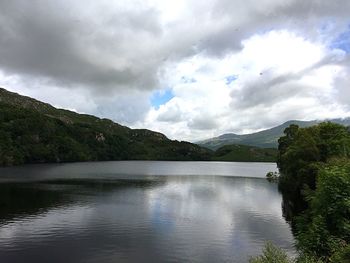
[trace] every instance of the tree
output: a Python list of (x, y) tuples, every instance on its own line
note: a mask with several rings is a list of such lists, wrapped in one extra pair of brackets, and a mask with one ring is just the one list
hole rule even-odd
[(321, 168), (317, 179), (317, 187), (315, 191), (308, 194), (307, 198), (309, 205), (305, 213), (297, 218), (297, 242), (299, 249), (308, 254), (314, 255), (321, 257), (327, 258), (340, 249), (349, 245), (350, 241), (350, 164), (348, 159), (343, 160), (334, 160)]

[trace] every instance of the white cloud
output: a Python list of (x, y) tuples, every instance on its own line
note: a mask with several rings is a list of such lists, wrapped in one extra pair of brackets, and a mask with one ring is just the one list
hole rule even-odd
[[(192, 0), (168, 1), (155, 0), (143, 1), (68, 1), (48, 1), (44, 3), (14, 0), (0, 3), (0, 86), (34, 97), (57, 106), (110, 118), (122, 124), (161, 131), (171, 138), (197, 140), (229, 132), (249, 132), (273, 126), (289, 119), (306, 119), (340, 117), (350, 115), (349, 72), (349, 54), (333, 46), (341, 34), (349, 29), (350, 2), (346, 0), (322, 1), (280, 0), (248, 1), (215, 0), (201, 1)], [(159, 108), (151, 106), (151, 97), (155, 90), (170, 90), (174, 97)]]
[[(279, 124), (290, 119), (322, 119), (350, 115), (349, 109), (338, 101), (339, 89), (345, 85), (335, 86), (335, 81), (339, 82), (346, 77), (344, 73), (345, 67), (341, 63), (345, 58), (344, 52), (329, 49), (324, 43), (311, 41), (293, 32), (286, 30), (279, 30), (253, 36), (243, 41), (243, 51), (229, 54), (223, 58), (209, 58), (201, 54), (181, 62), (164, 74), (164, 82), (172, 84), (172, 91), (175, 97), (157, 110), (152, 108), (143, 124), (165, 133), (174, 138), (184, 138), (188, 140), (196, 140), (232, 131), (240, 133), (249, 132)], [(232, 74), (238, 78), (228, 85), (226, 78)], [(168, 117), (166, 125), (157, 123), (165, 120), (164, 116)]]

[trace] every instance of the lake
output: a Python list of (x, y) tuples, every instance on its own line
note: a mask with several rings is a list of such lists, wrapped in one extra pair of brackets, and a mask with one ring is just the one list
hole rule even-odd
[(282, 216), (281, 203), (282, 199), (275, 183), (269, 183), (265, 178), (267, 171), (276, 171), (276, 164), (267, 163), (190, 162), (125, 161), (119, 162), (97, 162), (62, 164), (45, 164), (6, 168), (0, 168), (0, 262), (176, 262), (247, 262), (250, 256), (259, 254), (266, 241), (271, 241), (287, 251), (290, 255), (294, 254), (294, 241), (290, 227)]

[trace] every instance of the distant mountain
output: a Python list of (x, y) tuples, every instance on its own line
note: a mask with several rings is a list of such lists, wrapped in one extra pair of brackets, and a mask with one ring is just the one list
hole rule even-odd
[[(323, 121), (316, 120), (310, 121), (305, 121), (291, 120), (273, 128), (250, 134), (239, 135), (232, 133), (224, 134), (217, 137), (197, 142), (195, 143), (201, 146), (212, 150), (216, 150), (225, 145), (238, 144), (242, 145), (246, 145), (265, 148), (277, 148), (278, 144), (278, 140), (283, 134), (283, 132), (289, 125), (294, 124), (298, 125), (300, 127), (309, 127), (317, 124)], [(343, 119), (338, 119), (324, 120), (329, 121), (347, 126), (350, 126), (350, 117)]]
[(223, 146), (216, 150), (213, 155), (212, 160), (219, 161), (231, 161), (233, 160), (243, 162), (276, 162), (277, 158), (277, 149), (273, 148), (261, 148), (252, 146), (242, 145), (237, 145), (227, 145)]
[(144, 129), (131, 129), (107, 119), (101, 119), (90, 115), (80, 114), (67, 110), (57, 109), (50, 105), (0, 88), (0, 165), (12, 165), (26, 163), (57, 162), (112, 160), (207, 160), (211, 158), (212, 152), (195, 144), (170, 140), (163, 134)]
[[(24, 96), (0, 88), (0, 166), (28, 163), (88, 161), (117, 160), (205, 160), (228, 161), (257, 161), (274, 162), (276, 158), (276, 149), (269, 149), (276, 147), (278, 138), (282, 135), (284, 129), (293, 123), (303, 127), (312, 126), (320, 121), (290, 121), (274, 128), (251, 134), (242, 135), (232, 134), (225, 134), (218, 137), (200, 142), (196, 145), (188, 142), (172, 140), (160, 133), (144, 129), (131, 129), (107, 119), (101, 119), (91, 115), (81, 114), (62, 109), (58, 109), (46, 103)], [(339, 119), (331, 121), (350, 126), (350, 118), (343, 120)]]

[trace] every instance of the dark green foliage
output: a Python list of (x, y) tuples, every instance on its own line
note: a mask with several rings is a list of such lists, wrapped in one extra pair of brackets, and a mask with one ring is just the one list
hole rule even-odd
[(307, 128), (299, 128), (293, 125), (285, 130), (285, 135), (279, 139), (279, 149), (277, 163), (281, 173), (279, 184), (279, 188), (283, 194), (285, 200), (284, 205), (287, 214), (297, 214), (304, 210), (307, 206), (306, 201), (303, 197), (303, 191), (309, 189), (314, 190), (316, 186), (316, 178), (319, 171), (319, 165), (326, 162), (332, 158), (350, 158), (350, 134), (345, 126), (328, 122)]
[(285, 130), (285, 135), (279, 139), (278, 166), (280, 170), (279, 187), (283, 195), (283, 206), (285, 214), (292, 221), (297, 240), (297, 245), (303, 256), (304, 260), (299, 262), (314, 262), (310, 259), (326, 262), (349, 262), (350, 224), (350, 134), (347, 127), (328, 122), (307, 128), (300, 128), (296, 126), (291, 126)]
[(320, 168), (319, 174), (317, 178), (317, 186), (315, 191), (307, 195), (307, 199), (309, 203), (307, 210), (302, 215), (297, 218), (297, 235), (298, 247), (304, 252), (311, 255), (327, 258), (350, 242), (350, 164), (348, 160), (343, 161), (334, 161)]
[(162, 134), (146, 130), (133, 130), (115, 123), (109, 120), (58, 109), (39, 101), (0, 89), (0, 165), (15, 165), (25, 163), (52, 162), (90, 161), (105, 160), (209, 160), (212, 152), (190, 143), (169, 140)]
[(289, 259), (286, 253), (282, 250), (271, 243), (267, 242), (262, 252), (262, 255), (249, 259), (249, 263), (293, 263), (293, 260)]
[(271, 171), (267, 173), (266, 176), (267, 180), (270, 182), (278, 182), (279, 178), (279, 173), (277, 172), (271, 172)]
[(330, 261), (330, 262), (335, 263), (350, 263), (350, 246), (348, 243), (348, 245), (344, 247), (339, 249), (331, 256)]
[[(317, 175), (316, 179), (315, 190), (311, 190), (305, 191), (303, 196), (308, 204), (302, 213), (292, 215), (295, 223), (296, 243), (300, 254), (296, 260), (287, 259), (286, 255), (279, 249), (269, 244), (265, 247), (262, 255), (251, 260), (250, 262), (286, 262), (309, 263), (322, 263), (326, 262), (337, 263), (350, 263), (350, 160), (347, 158), (334, 158), (334, 157), (324, 162), (319, 162)], [(328, 149), (337, 155), (340, 155), (340, 150), (334, 152), (332, 148)], [(328, 129), (330, 125), (322, 125)], [(339, 140), (335, 138), (329, 141)]]
[(238, 161), (259, 161), (274, 162), (276, 158), (276, 150), (237, 145), (231, 145), (220, 149), (215, 153), (192, 143), (168, 140), (163, 134), (143, 129), (130, 129), (115, 123), (107, 119), (100, 119), (92, 116), (55, 108), (50, 105), (5, 90), (0, 88), (0, 165), (15, 165), (25, 163), (52, 162), (90, 161), (105, 160), (207, 160)]
[(277, 154), (277, 150), (272, 148), (261, 148), (243, 145), (227, 145), (217, 149), (212, 159), (212, 160), (223, 161), (238, 161), (259, 162), (276, 162)]

